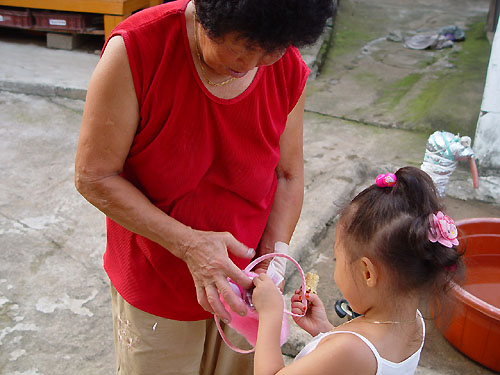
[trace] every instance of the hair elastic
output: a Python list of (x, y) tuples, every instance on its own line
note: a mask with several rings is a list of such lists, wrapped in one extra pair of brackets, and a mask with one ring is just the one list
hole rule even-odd
[(379, 174), (376, 179), (376, 185), (380, 187), (391, 187), (396, 183), (397, 179), (396, 175), (393, 173), (387, 173), (383, 174)]
[(454, 264), (450, 266), (445, 266), (445, 270), (449, 272), (455, 272), (457, 269), (457, 264)]

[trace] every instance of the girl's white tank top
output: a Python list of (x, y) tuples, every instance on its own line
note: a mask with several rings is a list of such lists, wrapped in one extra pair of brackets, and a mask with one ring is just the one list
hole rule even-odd
[(377, 370), (376, 375), (411, 375), (415, 373), (420, 357), (421, 351), (423, 347), (425, 338), (425, 323), (420, 312), (417, 309), (418, 316), (420, 317), (422, 324), (422, 342), (418, 350), (405, 360), (397, 363), (387, 360), (381, 357), (374, 345), (365, 337), (355, 332), (349, 331), (330, 331), (325, 333), (321, 333), (314, 337), (299, 353), (295, 358), (295, 361), (305, 356), (313, 351), (324, 337), (334, 334), (351, 334), (356, 336), (362, 340), (372, 351), (377, 361)]

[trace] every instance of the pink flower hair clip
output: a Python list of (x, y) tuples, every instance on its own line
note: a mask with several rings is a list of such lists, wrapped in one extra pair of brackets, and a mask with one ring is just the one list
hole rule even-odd
[(376, 179), (376, 185), (380, 187), (391, 187), (396, 183), (397, 179), (396, 175), (393, 173), (388, 173), (384, 174), (379, 174)]
[(454, 222), (451, 218), (445, 215), (440, 210), (435, 214), (431, 214), (429, 218), (430, 226), (428, 233), (428, 238), (432, 243), (438, 242), (444, 246), (451, 248), (453, 245), (458, 246), (459, 242), (457, 238), (458, 232)]

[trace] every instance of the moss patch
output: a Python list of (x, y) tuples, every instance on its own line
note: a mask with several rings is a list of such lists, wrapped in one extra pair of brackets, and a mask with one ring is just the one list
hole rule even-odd
[(355, 74), (354, 77), (357, 82), (364, 83), (371, 83), (375, 84), (381, 79), (375, 73), (371, 72), (362, 71)]
[(412, 73), (405, 77), (388, 86), (383, 88), (380, 93), (379, 99), (377, 100), (376, 104), (383, 104), (387, 106), (391, 110), (395, 108), (399, 104), (401, 100), (413, 87), (422, 78), (423, 74), (419, 73)]
[(342, 24), (346, 21), (343, 17), (342, 19), (342, 23), (335, 25), (338, 27), (335, 29), (334, 40), (334, 47), (332, 55), (333, 57), (340, 56), (359, 51), (362, 46), (371, 40), (370, 34), (366, 31), (358, 29), (351, 24), (347, 25)]
[[(425, 57), (423, 59), (418, 65), (419, 70), (420, 69), (424, 69), (427, 67), (432, 65), (437, 62), (442, 55), (444, 51), (435, 51), (437, 52), (431, 55), (428, 55)], [(442, 53), (440, 54), (439, 52), (440, 52)]]
[(435, 76), (427, 78), (428, 82), (416, 98), (410, 101), (406, 109), (405, 120), (408, 124), (422, 129), (429, 128), (433, 130), (444, 130), (465, 135), (474, 136), (477, 119), (479, 113), (490, 52), (490, 46), (484, 31), (484, 22), (475, 21), (468, 26), (466, 33), (466, 40), (453, 47), (449, 54), (449, 60), (455, 67), (435, 74)]
[(384, 32), (382, 27), (383, 23), (381, 19), (374, 18), (369, 6), (359, 6), (349, 0), (341, 0), (339, 4), (338, 12), (335, 18), (333, 27), (334, 33), (330, 45), (328, 56), (322, 72), (326, 74), (334, 73), (334, 66), (340, 61), (349, 64), (352, 59), (366, 43), (380, 36), (379, 34)]

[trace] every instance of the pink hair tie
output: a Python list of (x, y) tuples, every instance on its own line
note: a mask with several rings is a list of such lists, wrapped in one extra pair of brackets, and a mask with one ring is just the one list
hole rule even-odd
[(391, 187), (396, 183), (397, 179), (396, 175), (393, 173), (388, 173), (384, 174), (379, 174), (376, 179), (376, 185), (380, 187)]
[(445, 270), (449, 272), (455, 272), (457, 270), (457, 266), (458, 265), (454, 264), (450, 266), (445, 266)]

